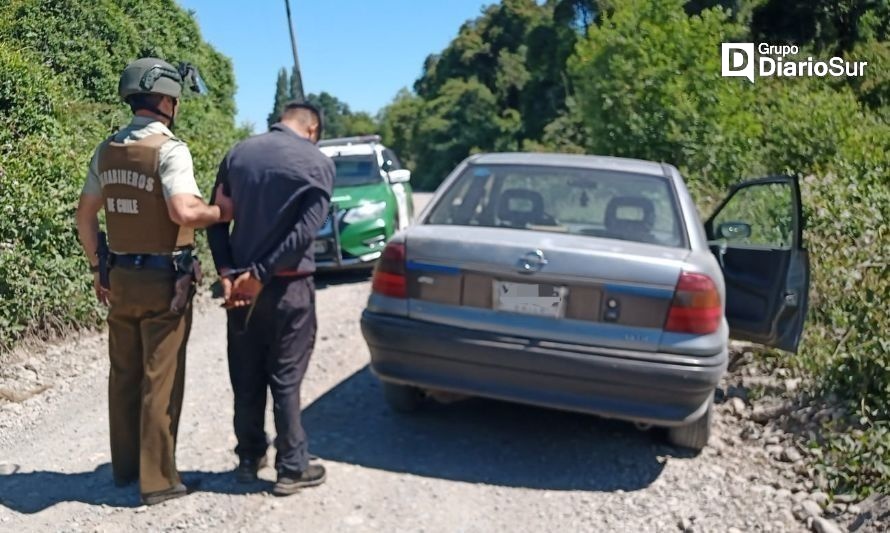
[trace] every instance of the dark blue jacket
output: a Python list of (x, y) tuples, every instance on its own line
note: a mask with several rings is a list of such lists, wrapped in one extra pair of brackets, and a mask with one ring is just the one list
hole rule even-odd
[(259, 280), (266, 284), (276, 273), (286, 271), (315, 272), (313, 244), (315, 236), (327, 217), (335, 172), (335, 164), (313, 144), (279, 122), (272, 126), (269, 132), (251, 137), (236, 145), (226, 156), (220, 165), (214, 189), (221, 183), (234, 202), (234, 229), (229, 222), (208, 227), (208, 238), (216, 268), (251, 269)]

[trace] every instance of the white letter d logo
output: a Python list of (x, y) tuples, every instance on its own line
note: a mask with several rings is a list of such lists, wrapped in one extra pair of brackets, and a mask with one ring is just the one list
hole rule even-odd
[(754, 84), (754, 43), (722, 43), (722, 77), (744, 77)]

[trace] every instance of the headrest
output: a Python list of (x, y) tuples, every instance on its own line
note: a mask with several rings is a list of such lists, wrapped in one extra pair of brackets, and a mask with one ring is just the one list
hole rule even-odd
[(501, 194), (500, 201), (498, 207), (498, 218), (515, 224), (523, 224), (533, 223), (543, 217), (544, 211), (544, 203), (543, 198), (540, 193), (525, 189), (506, 189)]
[[(613, 197), (607, 206), (605, 218), (605, 225), (607, 229), (618, 229), (631, 227), (641, 230), (648, 231), (653, 228), (655, 221), (655, 208), (652, 201), (643, 197), (627, 196)], [(631, 217), (624, 214), (628, 211), (632, 212)]]

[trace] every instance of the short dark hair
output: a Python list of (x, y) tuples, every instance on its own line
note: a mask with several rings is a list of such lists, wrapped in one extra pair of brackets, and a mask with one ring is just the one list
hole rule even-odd
[(134, 113), (141, 110), (155, 111), (160, 105), (165, 95), (157, 94), (136, 94), (129, 96), (126, 100), (130, 107), (132, 112)]
[(281, 113), (281, 118), (288, 117), (293, 117), (306, 126), (310, 126), (312, 122), (322, 123), (323, 117), (319, 109), (308, 103), (296, 100), (293, 100), (286, 103)]

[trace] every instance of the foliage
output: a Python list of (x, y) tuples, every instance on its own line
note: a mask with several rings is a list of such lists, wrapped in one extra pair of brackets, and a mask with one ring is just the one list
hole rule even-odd
[[(376, 119), (366, 112), (353, 112), (346, 103), (326, 92), (316, 94), (312, 93), (306, 96), (306, 101), (319, 109), (322, 113), (325, 125), (324, 138), (330, 138), (374, 134), (378, 132), (379, 125)], [(289, 101), (297, 100), (296, 95), (302, 90), (299, 86), (299, 79), (294, 69), (289, 78), (285, 69), (281, 69), (278, 75), (273, 109), (267, 119), (269, 128), (279, 120), (282, 110)]]
[(772, 0), (751, 2), (756, 4), (751, 23), (753, 36), (757, 41), (775, 44), (791, 44), (810, 43), (818, 52), (826, 52), (839, 55), (854, 48), (857, 43), (872, 40), (886, 40), (890, 35), (890, 0)]
[(890, 423), (883, 421), (872, 422), (872, 417), (863, 416), (860, 421), (860, 426), (853, 429), (843, 426), (829, 428), (830, 437), (825, 444), (813, 443), (814, 449), (824, 457), (818, 468), (829, 481), (833, 493), (857, 493), (863, 497), (875, 492), (883, 494), (890, 492)]
[(322, 92), (318, 94), (311, 94), (307, 95), (307, 101), (319, 108), (323, 113), (325, 121), (325, 138), (334, 138), (378, 133), (379, 126), (374, 117), (364, 112), (353, 112), (345, 102), (326, 92)]
[[(402, 92), (380, 115), (384, 137), (416, 171), (421, 187), (431, 188), (438, 184), (455, 164), (475, 151), (543, 149), (542, 139), (560, 138), (559, 130), (573, 123), (564, 119), (568, 107), (569, 81), (565, 66), (578, 38), (599, 17), (598, 3), (591, 0), (552, 0), (542, 3), (531, 0), (507, 0), (486, 8), (482, 16), (463, 25), (455, 38), (445, 50), (426, 59), (422, 75), (414, 85), (415, 94)], [(471, 105), (474, 111), (451, 110), (447, 107), (456, 103)]]
[(403, 88), (389, 105), (380, 112), (380, 132), (388, 146), (397, 152), (404, 164), (411, 168), (416, 168), (417, 164), (414, 157), (413, 150), (417, 120), (423, 106), (423, 100), (406, 88)]
[(291, 99), (291, 93), (288, 84), (288, 73), (283, 67), (279, 72), (277, 80), (273, 108), (267, 118), (267, 125), (270, 127), (279, 120), (280, 115), (288, 101)]
[(92, 150), (103, 138), (127, 122), (130, 113), (117, 97), (117, 80), (126, 63), (143, 55), (156, 55), (174, 62), (184, 60), (198, 65), (212, 92), (209, 98), (185, 98), (175, 132), (190, 144), (201, 189), (208, 193), (219, 161), (227, 148), (244, 133), (234, 128), (234, 77), (230, 62), (202, 41), (195, 20), (172, 0), (13, 0), (0, 4), (0, 222), (0, 349), (7, 349), (17, 340), (28, 335), (51, 335), (70, 328), (97, 324), (102, 315), (92, 296), (91, 281), (74, 229), (73, 213)]
[(749, 85), (728, 82), (720, 76), (720, 55), (715, 53), (721, 42), (736, 41), (743, 29), (731, 23), (722, 11), (708, 10), (697, 16), (686, 16), (681, 0), (654, 2), (646, 0), (629, 0), (589, 32), (587, 39), (579, 43), (569, 64), (584, 122), (591, 131), (587, 146), (592, 152), (670, 162), (721, 188), (758, 167), (758, 154), (752, 150), (754, 141), (765, 132), (753, 106), (755, 92)]

